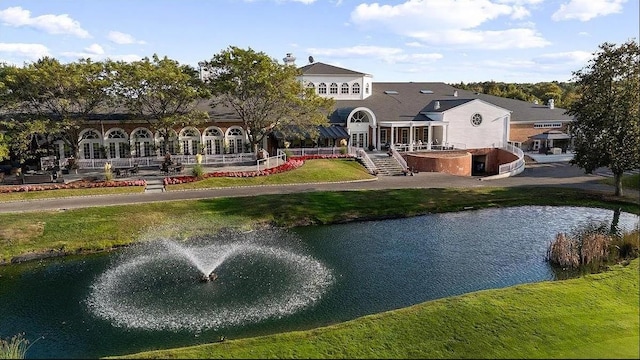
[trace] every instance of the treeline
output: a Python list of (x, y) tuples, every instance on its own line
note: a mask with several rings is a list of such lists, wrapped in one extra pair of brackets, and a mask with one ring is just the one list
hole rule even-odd
[(551, 82), (527, 83), (509, 83), (490, 81), (487, 82), (459, 83), (451, 85), (461, 89), (497, 96), (521, 100), (529, 102), (537, 102), (540, 104), (546, 104), (549, 99), (554, 99), (555, 106), (561, 108), (568, 108), (577, 98), (576, 84), (572, 82), (559, 82), (555, 81)]

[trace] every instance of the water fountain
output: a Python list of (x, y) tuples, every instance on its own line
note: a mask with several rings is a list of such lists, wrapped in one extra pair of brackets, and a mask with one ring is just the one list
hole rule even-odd
[(259, 322), (269, 318), (279, 318), (294, 314), (316, 303), (332, 283), (333, 278), (330, 270), (318, 261), (296, 249), (295, 242), (280, 230), (271, 229), (247, 233), (227, 233), (201, 237), (192, 241), (180, 242), (169, 238), (147, 243), (128, 252), (96, 280), (86, 303), (92, 313), (116, 326), (149, 330), (181, 330), (202, 331)]

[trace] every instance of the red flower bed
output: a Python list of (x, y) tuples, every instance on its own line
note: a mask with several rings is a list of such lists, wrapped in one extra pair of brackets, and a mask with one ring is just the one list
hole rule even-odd
[(49, 184), (27, 185), (5, 186), (0, 186), (0, 193), (8, 193), (21, 192), (38, 191), (62, 189), (76, 189), (89, 188), (112, 187), (137, 186), (146, 186), (146, 180), (127, 180), (125, 181), (77, 181), (66, 184)]
[[(221, 171), (204, 174), (204, 178), (219, 177), (251, 177), (271, 175), (288, 171), (295, 169), (303, 165), (305, 160), (320, 159), (352, 158), (353, 156), (349, 155), (337, 154), (335, 155), (308, 155), (296, 157), (290, 157), (286, 163), (270, 169), (250, 171)], [(198, 180), (195, 176), (178, 176), (176, 177), (164, 177), (164, 185), (180, 184), (194, 182)]]

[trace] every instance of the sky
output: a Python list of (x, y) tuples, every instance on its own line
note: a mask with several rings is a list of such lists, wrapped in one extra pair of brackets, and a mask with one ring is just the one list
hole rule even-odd
[(493, 81), (515, 83), (530, 83), (550, 81), (572, 81), (573, 72), (584, 68), (603, 42), (620, 44), (640, 37), (640, 0), (406, 0), (384, 1), (347, 0), (0, 0), (0, 62), (21, 66), (48, 55), (66, 63), (83, 58), (133, 61), (156, 54), (193, 66), (232, 46), (259, 51), (281, 62), (288, 52), (296, 57), (296, 66), (308, 65), (310, 55), (316, 61), (372, 75), (375, 82), (444, 82), (449, 83)]

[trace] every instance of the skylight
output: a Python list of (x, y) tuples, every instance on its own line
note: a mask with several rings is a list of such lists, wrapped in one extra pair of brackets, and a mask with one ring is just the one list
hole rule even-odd
[(426, 90), (422, 89), (424, 90), (420, 90), (420, 93), (425, 94), (431, 94), (435, 93), (431, 90)]
[(399, 91), (391, 90), (388, 90), (384, 91), (385, 94), (394, 95), (400, 94), (397, 92)]

